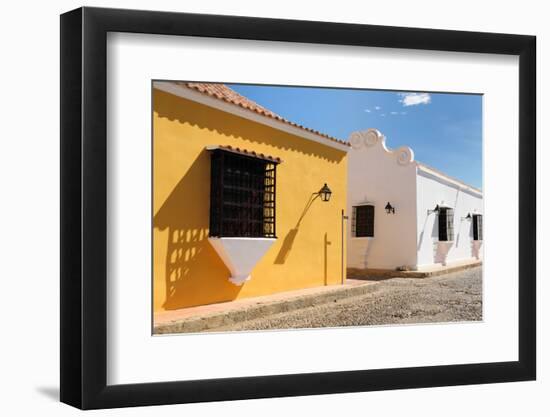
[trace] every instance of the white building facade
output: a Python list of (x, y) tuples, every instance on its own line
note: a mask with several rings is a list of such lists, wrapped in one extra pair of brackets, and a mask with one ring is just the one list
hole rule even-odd
[(375, 129), (353, 133), (350, 137), (352, 149), (348, 154), (348, 187), (347, 268), (370, 269), (397, 269), (422, 270), (437, 266), (450, 266), (461, 263), (476, 262), (482, 259), (483, 226), (483, 196), (481, 190), (477, 189), (414, 160), (413, 150), (405, 146), (392, 151), (385, 146), (385, 137)]

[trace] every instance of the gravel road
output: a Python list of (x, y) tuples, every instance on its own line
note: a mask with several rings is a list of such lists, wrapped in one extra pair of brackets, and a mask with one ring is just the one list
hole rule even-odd
[(450, 274), (422, 279), (404, 278), (393, 278), (376, 282), (376, 290), (370, 293), (316, 306), (244, 322), (230, 326), (210, 329), (212, 331), (259, 330), (275, 329), (353, 326), (462, 321), (478, 321), (482, 319), (482, 268), (478, 267)]

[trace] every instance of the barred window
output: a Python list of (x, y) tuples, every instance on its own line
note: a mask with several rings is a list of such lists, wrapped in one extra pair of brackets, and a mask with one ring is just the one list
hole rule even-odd
[(473, 217), (473, 240), (475, 241), (479, 241), (483, 240), (482, 216), (482, 215), (478, 214), (474, 214)]
[(374, 237), (374, 205), (361, 205), (353, 207), (352, 224), (352, 235), (355, 237)]
[(439, 237), (439, 241), (454, 241), (454, 209), (445, 207), (440, 207), (438, 213), (438, 221)]
[(276, 167), (278, 163), (271, 160), (252, 156), (243, 152), (234, 152), (216, 148), (211, 151), (210, 231), (210, 237), (276, 237), (275, 212)]

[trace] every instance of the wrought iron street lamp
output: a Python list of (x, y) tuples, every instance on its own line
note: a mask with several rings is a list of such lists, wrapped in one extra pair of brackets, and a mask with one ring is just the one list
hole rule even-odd
[(429, 215), (433, 213), (438, 213), (440, 208), (439, 204), (437, 204), (433, 210), (428, 209), (427, 212), (428, 216)]
[(323, 202), (327, 202), (330, 200), (332, 192), (326, 183), (325, 183), (318, 193), (318, 194)]
[(468, 220), (468, 221), (472, 219), (472, 217), (471, 213), (468, 213), (467, 216), (466, 216), (460, 219), (463, 220)]
[(385, 207), (386, 213), (389, 214), (395, 214), (395, 208), (388, 202)]

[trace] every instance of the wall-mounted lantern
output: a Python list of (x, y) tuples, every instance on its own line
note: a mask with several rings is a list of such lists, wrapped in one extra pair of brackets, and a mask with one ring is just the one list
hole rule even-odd
[(332, 192), (325, 182), (323, 187), (321, 188), (317, 194), (318, 194), (323, 202), (327, 202), (330, 200)]
[(391, 202), (387, 202), (386, 207), (385, 205), (385, 210), (387, 214), (395, 214), (395, 208), (389, 203)]
[(440, 207), (438, 203), (433, 210), (427, 210), (427, 213), (428, 215), (434, 213), (439, 212)]

